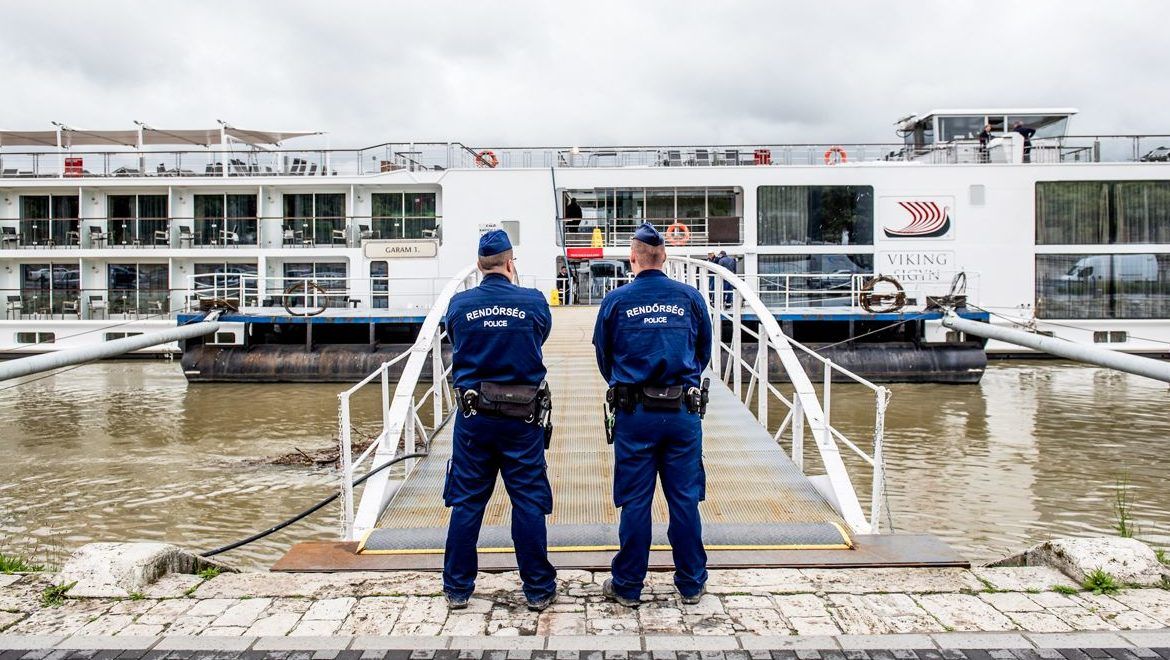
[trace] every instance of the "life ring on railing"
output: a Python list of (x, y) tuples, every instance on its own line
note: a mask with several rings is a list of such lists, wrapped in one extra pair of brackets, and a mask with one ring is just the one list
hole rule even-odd
[(499, 159), (493, 151), (489, 150), (484, 150), (476, 154), (475, 164), (479, 167), (496, 168), (499, 163)]
[(824, 161), (826, 165), (833, 165), (847, 162), (847, 153), (844, 148), (837, 146), (832, 146), (824, 152)]
[(675, 222), (666, 229), (665, 238), (667, 242), (674, 246), (679, 246), (686, 245), (689, 241), (691, 233), (687, 225), (680, 222)]

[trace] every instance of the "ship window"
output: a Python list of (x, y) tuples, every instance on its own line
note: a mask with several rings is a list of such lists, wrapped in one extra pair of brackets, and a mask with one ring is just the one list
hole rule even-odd
[(873, 245), (873, 188), (869, 186), (759, 186), (758, 191), (758, 237), (760, 245)]
[[(314, 301), (308, 301), (312, 305), (322, 305), (333, 307), (345, 307), (348, 293), (347, 270), (347, 262), (305, 262), (303, 263), (285, 263), (282, 290), (301, 282), (314, 282), (328, 292), (324, 296), (316, 295)], [(305, 299), (298, 296), (295, 300), (290, 297), (290, 306), (306, 306)]]
[(345, 211), (345, 193), (339, 193), (283, 194), (284, 226), (285, 235), (303, 244), (322, 244), (327, 245), (339, 242), (344, 245), (346, 224)]
[(378, 309), (387, 309), (389, 306), (389, 298), (388, 294), (389, 290), (389, 270), (387, 261), (370, 261), (370, 268), (371, 287), (372, 301), (372, 307)]
[(947, 142), (957, 139), (975, 139), (984, 126), (985, 116), (975, 116), (939, 117), (940, 135), (940, 142)]
[(16, 343), (25, 344), (48, 344), (55, 343), (55, 333), (51, 332), (20, 332), (16, 334)]
[(1047, 319), (1133, 319), (1164, 318), (1170, 315), (1170, 254), (1044, 254), (1036, 256), (1036, 299), (1037, 317)]
[(131, 337), (138, 336), (144, 333), (139, 332), (106, 332), (104, 336), (105, 341), (111, 341)]
[(108, 264), (108, 278), (109, 312), (113, 314), (130, 314), (154, 316), (164, 314), (169, 311), (169, 277), (167, 264), (125, 263), (126, 264)]
[[(77, 313), (80, 296), (80, 265), (76, 263), (43, 263), (21, 264), (20, 269), (21, 278), (20, 293), (23, 309), (26, 313), (73, 314)], [(66, 307), (70, 308), (67, 313)]]
[(156, 232), (162, 232), (169, 235), (168, 226), (167, 195), (108, 195), (107, 200), (109, 245), (151, 245), (156, 243)]
[[(371, 237), (382, 239), (402, 239), (437, 238), (438, 221), (437, 210), (437, 194), (426, 192), (397, 192), (393, 193), (372, 193), (371, 198)], [(365, 221), (359, 220), (359, 224)]]
[(242, 305), (255, 305), (258, 297), (257, 265), (253, 262), (236, 263), (212, 262), (212, 263), (194, 263), (193, 293), (203, 298), (214, 298), (239, 300), (243, 296)]
[(76, 245), (80, 242), (79, 225), (79, 197), (75, 195), (41, 195), (39, 196), (20, 196), (20, 205), (19, 240), (21, 245), (29, 246)]
[(1065, 135), (1069, 118), (1063, 115), (1049, 116), (1009, 116), (1006, 119), (1007, 130), (1011, 130), (1017, 121), (1028, 127), (1033, 128), (1036, 132), (1033, 139), (1041, 138), (1058, 137)]
[(758, 255), (760, 297), (766, 305), (785, 307), (804, 306), (809, 307), (851, 305), (853, 285), (857, 275), (870, 275), (873, 271), (873, 254), (803, 254), (799, 255)]
[(1170, 181), (1061, 181), (1057, 182), (1037, 182), (1036, 187), (1036, 227), (1037, 243), (1043, 245), (1063, 244), (1072, 245), (1153, 243), (1170, 243)]
[(258, 245), (257, 195), (253, 194), (196, 194), (194, 198), (194, 244), (199, 245)]
[(662, 231), (676, 222), (684, 223), (690, 231), (689, 245), (733, 245), (742, 243), (741, 190), (731, 187), (663, 187), (659, 188), (607, 188), (564, 190), (561, 196), (561, 211), (568, 207), (571, 199), (575, 199), (581, 210), (580, 216), (562, 217), (567, 245), (575, 247), (592, 245), (594, 229), (598, 230), (606, 246), (625, 246), (639, 224), (649, 221)]

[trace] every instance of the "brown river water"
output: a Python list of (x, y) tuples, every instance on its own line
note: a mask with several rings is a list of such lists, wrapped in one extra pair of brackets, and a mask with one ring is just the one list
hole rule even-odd
[[(92, 540), (165, 540), (198, 549), (209, 549), (273, 525), (337, 490), (336, 473), (332, 469), (271, 465), (257, 459), (332, 446), (336, 432), (338, 385), (188, 385), (175, 361), (126, 361), (90, 365), (0, 391), (0, 551), (34, 554), (56, 564), (69, 550)], [(1170, 425), (1168, 388), (1157, 382), (1100, 369), (1046, 361), (993, 362), (979, 386), (895, 385), (887, 419), (886, 454), (890, 519), (896, 531), (936, 533), (974, 561), (990, 560), (1054, 535), (1114, 534), (1117, 482), (1125, 480), (1139, 536), (1161, 547), (1170, 545), (1170, 490), (1166, 486)], [(306, 521), (223, 557), (240, 565), (267, 566), (296, 541), (336, 537), (339, 510), (334, 504)], [(872, 419), (872, 396), (856, 387), (834, 385), (832, 422), (849, 437), (864, 436)], [(376, 390), (366, 390), (358, 400), (367, 420), (376, 415)], [(868, 505), (868, 472), (852, 461), (864, 503)]]

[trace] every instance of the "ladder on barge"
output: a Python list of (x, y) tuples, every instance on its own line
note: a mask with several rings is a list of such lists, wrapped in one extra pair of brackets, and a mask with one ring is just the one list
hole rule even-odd
[[(844, 369), (784, 335), (756, 293), (734, 273), (709, 262), (671, 256), (664, 267), (670, 277), (696, 287), (705, 296), (714, 327), (711, 400), (703, 426), (707, 497), (700, 507), (711, 566), (846, 565), (963, 565), (962, 560), (934, 537), (881, 534), (885, 485), (881, 450), (889, 391)], [(478, 283), (478, 272), (470, 266), (449, 282), (425, 321), (414, 346), (341, 395), (339, 409), (342, 484), (341, 545), (300, 544), (273, 568), (280, 570), (435, 568), (441, 563), (449, 511), (442, 504), (442, 486), (451, 450), (453, 398), (449, 365), (442, 355), (443, 319), (451, 296)], [(556, 307), (544, 355), (554, 399), (554, 435), (547, 457), (555, 507), (548, 519), (549, 549), (559, 567), (601, 568), (616, 548), (618, 515), (612, 500), (613, 455), (603, 436), (602, 405), (606, 385), (598, 373), (591, 340), (597, 307)], [(832, 372), (842, 373), (873, 394), (873, 425), (863, 441), (853, 441), (831, 425)], [(502, 483), (497, 483), (479, 540), (481, 564), (486, 570), (514, 568), (510, 535), (510, 507)], [(382, 430), (367, 450), (354, 457), (352, 422), (364, 387), (380, 385)], [(654, 538), (651, 566), (669, 565), (666, 505), (658, 488), (653, 510)], [(383, 471), (366, 480), (360, 503), (355, 506), (354, 480), (398, 455), (418, 452), (427, 456), (405, 461), (400, 472)], [(854, 455), (853, 468), (868, 468), (868, 506), (862, 506), (840, 448)], [(820, 393), (798, 361), (796, 351), (804, 351), (822, 365)], [(769, 379), (769, 356), (775, 351), (791, 388), (783, 392)], [(742, 357), (744, 336), (759, 345), (754, 359)], [(389, 369), (405, 360), (397, 385), (390, 382)], [(754, 328), (744, 324), (747, 315), (759, 320)]]

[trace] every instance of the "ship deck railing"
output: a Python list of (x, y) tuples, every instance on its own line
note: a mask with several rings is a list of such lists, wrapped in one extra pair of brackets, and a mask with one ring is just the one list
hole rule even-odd
[[(966, 164), (982, 162), (977, 140), (969, 139), (926, 145), (909, 145), (904, 142), (843, 142), (839, 143), (556, 147), (470, 146), (457, 142), (388, 143), (360, 149), (282, 149), (114, 150), (0, 149), (0, 179), (152, 178), (171, 184), (176, 179), (218, 178), (223, 179), (358, 176), (408, 172), (485, 168), (490, 164), (500, 168), (730, 167), (813, 166), (884, 162), (925, 162), (935, 164)], [(1093, 162), (1165, 162), (1170, 160), (1170, 134), (1073, 135), (1033, 139), (1032, 162), (1070, 163)]]
[[(768, 449), (752, 445), (754, 451), (778, 452), (777, 460), (796, 469), (806, 493), (814, 493), (820, 507), (855, 534), (880, 533), (885, 480), (882, 459), (885, 413), (889, 392), (786, 337), (761, 299), (735, 274), (708, 262), (672, 256), (665, 267), (669, 275), (699, 289), (709, 301), (731, 296), (732, 306), (709, 305), (708, 311), (717, 328), (727, 321), (734, 327), (728, 342), (715, 332), (710, 372), (719, 382), (712, 391), (720, 410), (709, 423), (719, 427), (721, 442), (735, 444), (727, 438), (767, 438)], [(434, 457), (407, 460), (403, 470), (378, 472), (366, 481), (360, 503), (355, 503), (355, 479), (398, 456), (428, 451), (444, 456), (451, 437), (450, 423), (455, 403), (450, 378), (451, 366), (441, 350), (445, 334), (441, 323), (452, 295), (478, 283), (478, 272), (470, 266), (449, 281), (426, 318), (412, 347), (383, 364), (379, 369), (339, 395), (338, 433), (341, 453), (341, 539), (349, 542), (363, 537), (381, 523), (388, 504), (401, 493), (404, 524), (443, 519), (440, 492), (430, 492), (442, 479)], [(604, 468), (588, 418), (599, 393), (596, 374), (587, 376), (592, 355), (587, 336), (593, 318), (575, 318), (589, 311), (578, 309), (564, 337), (546, 352), (545, 359), (560, 376), (553, 389), (582, 386), (574, 398), (560, 392), (561, 414), (571, 428), (558, 427), (558, 437), (580, 438), (557, 450), (602, 472)], [(830, 424), (833, 374), (842, 374), (874, 395), (873, 431), (852, 439)], [(580, 483), (584, 490), (564, 504), (576, 524), (601, 521), (575, 519), (605, 513), (604, 489), (589, 478)], [(841, 452), (841, 444), (870, 470), (868, 506), (863, 510)], [(807, 352), (823, 369), (821, 395), (795, 355), (797, 350)], [(776, 353), (793, 390), (784, 392), (770, 381), (769, 365), (771, 354)], [(369, 447), (355, 453), (356, 428), (377, 428)], [(755, 360), (742, 358), (743, 337), (754, 337), (759, 344)], [(772, 519), (755, 508), (753, 514), (766, 516), (755, 523), (784, 519), (782, 502)], [(760, 319), (754, 330), (743, 323), (749, 313)], [(786, 413), (778, 420), (768, 410), (778, 403)], [(424, 462), (428, 468), (412, 483), (412, 476)], [(381, 419), (357, 418), (378, 409)], [(805, 439), (811, 439), (815, 460), (809, 457)], [(720, 453), (735, 454), (734, 447), (721, 447)], [(759, 425), (759, 431), (745, 429), (742, 424)], [(397, 383), (391, 383), (391, 371), (399, 373)], [(364, 390), (368, 385), (378, 390), (374, 396)], [(758, 501), (758, 492), (743, 501)], [(808, 515), (808, 507), (794, 516)], [(496, 517), (504, 514), (491, 507)]]
[(279, 215), (250, 217), (203, 217), (181, 216), (156, 217), (10, 218), (0, 219), (0, 250), (57, 249), (153, 249), (290, 247), (295, 248), (359, 248), (369, 241), (415, 239), (441, 241), (441, 215), (395, 217), (362, 215), (301, 217)]

